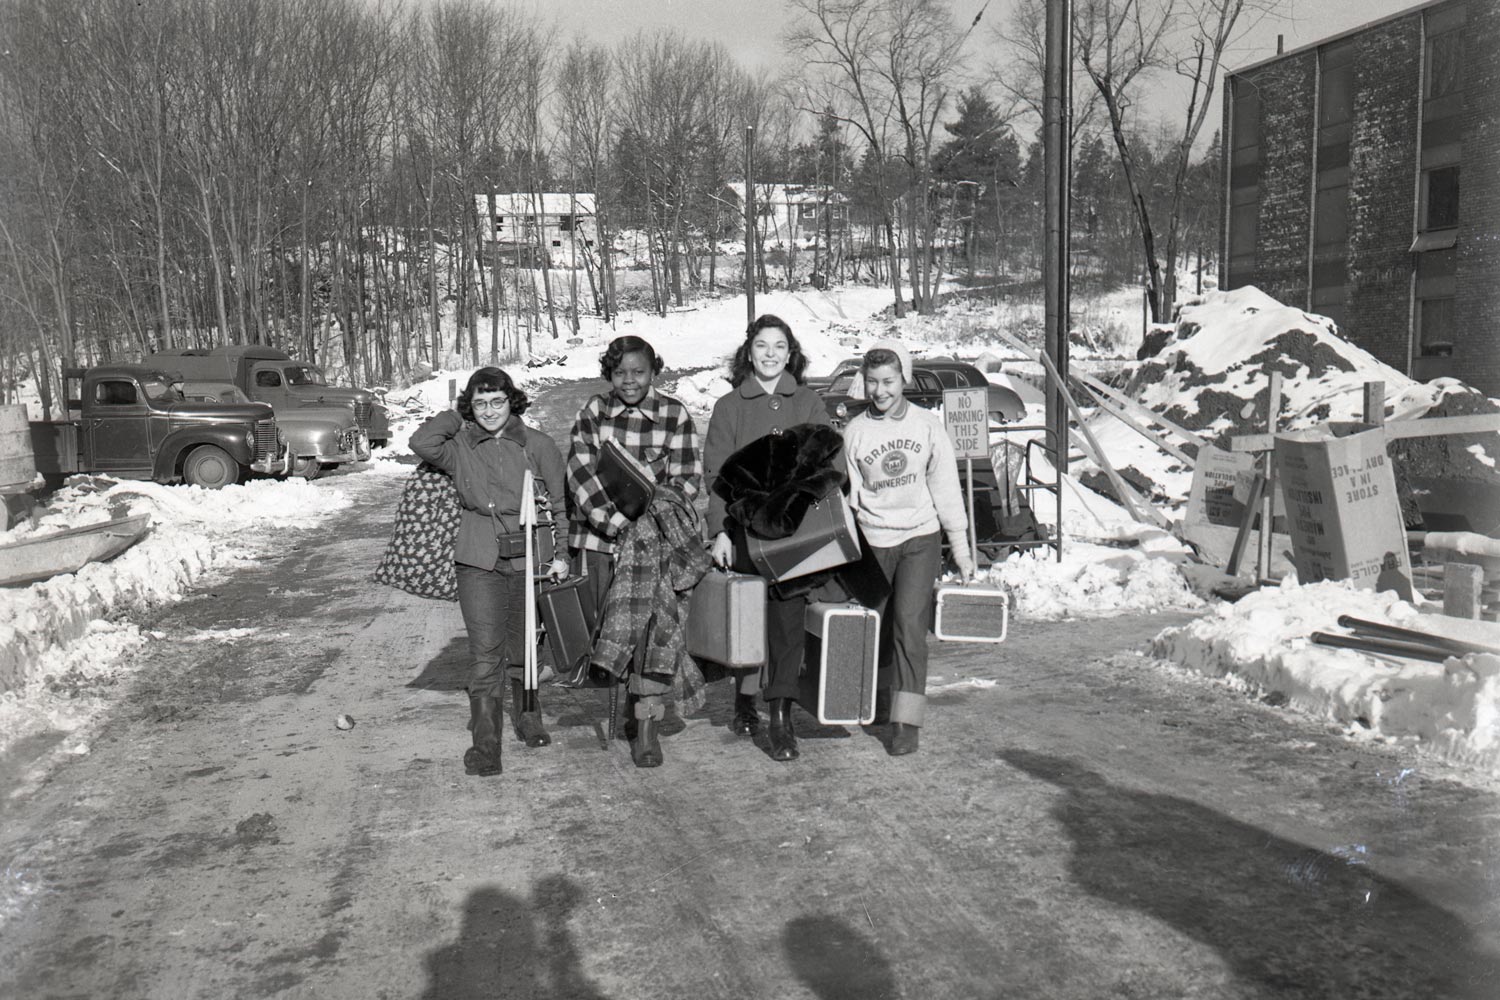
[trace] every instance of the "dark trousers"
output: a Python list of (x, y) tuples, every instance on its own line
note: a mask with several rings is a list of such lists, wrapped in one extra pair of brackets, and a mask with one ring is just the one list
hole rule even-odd
[(892, 690), (891, 721), (921, 726), (925, 715), (925, 688), (928, 670), (927, 632), (930, 626), (934, 584), (941, 569), (941, 536), (937, 532), (913, 538), (890, 548), (871, 546), (871, 551), (890, 584), (891, 592), (878, 609), (882, 614), (881, 639), (880, 686)]
[[(609, 591), (614, 578), (614, 560), (611, 554), (585, 549), (574, 553), (573, 571), (585, 573), (588, 581), (583, 585), (583, 599), (592, 602), (596, 612), (596, 621), (603, 621)], [(671, 676), (643, 674), (632, 668), (627, 683), (629, 693), (638, 696), (661, 696), (668, 692), (671, 686)]]
[(769, 597), (767, 603), (768, 656), (765, 676), (762, 687), (762, 697), (767, 701), (783, 698), (797, 699), (800, 691), (800, 676), (804, 664), (807, 638), (805, 621), (807, 602), (806, 596), (797, 596), (783, 600)]
[(507, 675), (518, 678), (522, 675), (526, 642), (524, 612), (526, 578), (524, 572), (508, 569), (488, 570), (458, 563), (456, 567), (459, 605), (466, 628), (471, 667), (467, 690), (471, 696), (501, 697)]

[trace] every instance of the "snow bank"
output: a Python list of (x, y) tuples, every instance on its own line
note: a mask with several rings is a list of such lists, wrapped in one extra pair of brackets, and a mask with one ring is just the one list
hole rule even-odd
[(1423, 614), (1391, 592), (1356, 591), (1347, 581), (1326, 581), (1301, 587), (1293, 582), (1247, 595), (1235, 604), (1217, 604), (1210, 613), (1188, 625), (1163, 631), (1152, 643), (1156, 656), (1193, 671), (1219, 678), (1259, 694), (1279, 694), (1296, 710), (1340, 723), (1353, 733), (1395, 740), (1418, 740), (1450, 761), (1478, 766), (1500, 776), (1500, 656), (1478, 655), (1431, 664), (1315, 645), (1309, 638), (1314, 631), (1340, 632), (1337, 617), (1347, 615), (1500, 646), (1500, 627)]
[(108, 563), (99, 563), (22, 588), (0, 590), (0, 752), (27, 735), (47, 729), (73, 731), (99, 706), (93, 695), (128, 674), (136, 660), (123, 655), (146, 641), (136, 626), (115, 619), (121, 611), (175, 601), (197, 580), (213, 569), (244, 563), (287, 542), (287, 529), (306, 528), (350, 504), (343, 492), (299, 480), (258, 480), (216, 491), (143, 482), (121, 482), (95, 477), (64, 488), (39, 509), (39, 523), (0, 533), (0, 543), (39, 530), (46, 531), (95, 522), (128, 513), (151, 515), (152, 529), (142, 541)]
[(1190, 610), (1203, 607), (1204, 601), (1192, 592), (1174, 560), (1141, 547), (1125, 549), (1071, 541), (1064, 546), (1064, 560), (1059, 563), (1050, 547), (1026, 550), (988, 568), (980, 576), (979, 583), (1009, 588), (1018, 619), (1045, 620), (1085, 617), (1102, 617), (1134, 612), (1152, 612), (1170, 609)]

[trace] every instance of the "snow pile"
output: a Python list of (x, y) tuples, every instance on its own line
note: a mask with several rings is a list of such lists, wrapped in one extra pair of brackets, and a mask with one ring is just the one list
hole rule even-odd
[(1070, 542), (1064, 546), (1064, 560), (1058, 563), (1051, 548), (1034, 548), (1014, 555), (983, 572), (979, 582), (1009, 588), (1018, 617), (1030, 620), (1050, 620), (1078, 617), (1101, 617), (1133, 612), (1201, 608), (1204, 602), (1192, 592), (1175, 563), (1141, 548), (1125, 549)]
[(1341, 632), (1336, 620), (1343, 614), (1500, 647), (1500, 628), (1490, 624), (1422, 614), (1391, 592), (1358, 591), (1345, 581), (1327, 581), (1303, 586), (1291, 582), (1248, 595), (1235, 604), (1222, 604), (1189, 625), (1164, 631), (1153, 642), (1157, 657), (1261, 694), (1283, 697), (1295, 709), (1340, 723), (1354, 733), (1396, 740), (1421, 740), (1448, 760), (1480, 766), (1500, 776), (1500, 657), (1480, 654), (1435, 664), (1315, 645), (1309, 638), (1314, 631)]
[(350, 504), (343, 493), (300, 480), (258, 480), (216, 491), (192, 487), (92, 478), (64, 488), (39, 509), (39, 523), (0, 533), (0, 544), (32, 533), (93, 523), (126, 514), (150, 514), (152, 528), (142, 541), (107, 563), (91, 563), (78, 571), (25, 587), (0, 590), (0, 752), (22, 736), (49, 728), (71, 732), (93, 711), (92, 698), (78, 695), (114, 684), (129, 671), (135, 659), (124, 655), (146, 641), (135, 625), (114, 620), (122, 611), (175, 600), (208, 571), (249, 561), (286, 543), (287, 529), (306, 528)]

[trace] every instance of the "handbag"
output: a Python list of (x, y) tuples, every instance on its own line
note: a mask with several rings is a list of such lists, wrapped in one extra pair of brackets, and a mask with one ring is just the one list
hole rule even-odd
[(615, 439), (607, 438), (601, 446), (596, 474), (608, 498), (627, 519), (634, 521), (649, 508), (655, 493), (655, 480), (650, 470)]

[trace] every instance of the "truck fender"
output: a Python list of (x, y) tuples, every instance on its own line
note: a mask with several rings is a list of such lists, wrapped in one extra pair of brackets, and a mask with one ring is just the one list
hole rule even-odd
[(157, 455), (153, 477), (158, 482), (170, 482), (181, 479), (183, 459), (192, 448), (202, 444), (213, 444), (223, 449), (237, 462), (248, 467), (254, 457), (245, 442), (245, 432), (250, 425), (244, 424), (225, 424), (217, 426), (183, 428), (168, 435), (161, 444)]

